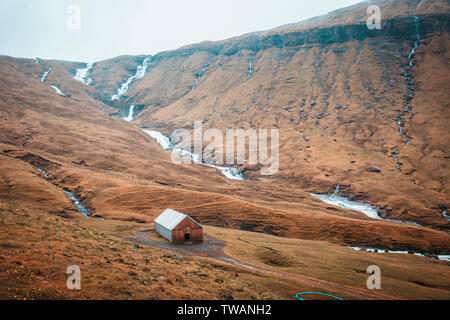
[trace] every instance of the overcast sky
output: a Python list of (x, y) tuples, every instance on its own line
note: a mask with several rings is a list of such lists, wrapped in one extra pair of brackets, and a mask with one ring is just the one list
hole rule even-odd
[[(220, 40), (250, 32), (264, 30), (327, 13), (336, 9), (358, 3), (362, 0), (136, 0), (0, 0), (0, 54), (21, 57), (52, 59), (92, 62), (125, 54), (154, 54), (161, 51), (175, 49), (183, 45), (209, 40)], [(77, 20), (78, 7), (80, 14)]]

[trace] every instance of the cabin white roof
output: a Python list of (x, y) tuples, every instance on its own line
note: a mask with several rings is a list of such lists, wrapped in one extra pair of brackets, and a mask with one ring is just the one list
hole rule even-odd
[(193, 221), (197, 224), (199, 224), (197, 222), (185, 214), (179, 212), (175, 210), (168, 208), (159, 216), (153, 221), (156, 223), (171, 231), (182, 221), (187, 217)]

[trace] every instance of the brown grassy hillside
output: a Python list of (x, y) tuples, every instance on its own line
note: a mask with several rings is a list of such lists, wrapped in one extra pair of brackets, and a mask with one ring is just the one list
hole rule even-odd
[[(136, 125), (154, 127), (168, 134), (178, 128), (192, 129), (195, 120), (201, 120), (206, 128), (280, 128), (280, 173), (271, 179), (301, 189), (331, 192), (337, 184), (345, 185), (349, 194), (365, 194), (364, 199), (373, 204), (393, 207), (392, 218), (411, 220), (448, 229), (448, 222), (443, 217), (438, 205), (447, 203), (449, 191), (448, 146), (449, 137), (448, 122), (449, 74), (448, 65), (449, 35), (448, 2), (430, 0), (421, 2), (415, 11), (421, 16), (419, 28), (421, 39), (415, 56), (412, 72), (414, 87), (410, 90), (404, 76), (408, 68), (408, 56), (414, 44), (415, 28), (409, 13), (418, 1), (379, 1), (384, 18), (381, 31), (369, 31), (362, 22), (366, 6), (359, 5), (286, 29), (257, 33), (218, 42), (207, 42), (156, 55), (146, 76), (132, 87), (125, 103), (142, 105), (144, 110), (137, 115)], [(402, 136), (397, 123), (403, 111), (406, 97), (412, 94), (410, 111), (404, 120)], [(194, 91), (190, 92), (198, 72), (207, 65)], [(370, 167), (380, 167), (381, 174), (367, 173)], [(259, 171), (250, 167), (250, 177), (259, 178)], [(248, 80), (250, 59), (253, 70)], [(397, 157), (400, 170), (396, 167), (393, 156)]]
[[(349, 264), (342, 268), (345, 277), (329, 279), (354, 284), (349, 268), (362, 269), (359, 254), (341, 246), (352, 245), (440, 254), (450, 254), (449, 221), (442, 215), (443, 207), (449, 207), (449, 68), (449, 2), (440, 0), (406, 1), (374, 1), (381, 6), (384, 18), (381, 31), (369, 31), (364, 22), (366, 3), (347, 8), (304, 22), (215, 42), (206, 42), (155, 54), (145, 77), (136, 81), (120, 101), (111, 101), (111, 96), (124, 81), (133, 74), (146, 56), (123, 56), (95, 63), (89, 76), (93, 81), (90, 87), (73, 79), (76, 69), (85, 67), (85, 63), (52, 60), (0, 57), (0, 213), (3, 245), (0, 251), (1, 298), (59, 297), (68, 298), (127, 298), (127, 285), (139, 283), (135, 297), (186, 298), (185, 280), (178, 284), (179, 272), (171, 273), (169, 285), (154, 279), (171, 267), (160, 251), (146, 251), (161, 269), (147, 275), (138, 272), (140, 280), (122, 274), (137, 270), (116, 264), (110, 290), (103, 294), (94, 279), (87, 295), (61, 294), (63, 276), (44, 294), (26, 292), (36, 278), (16, 283), (10, 274), (24, 271), (24, 278), (40, 269), (39, 281), (47, 282), (52, 270), (42, 271), (48, 257), (42, 258), (43, 242), (31, 249), (31, 243), (44, 237), (43, 225), (55, 231), (52, 247), (61, 259), (56, 266), (61, 269), (68, 259), (63, 258), (63, 246), (76, 247), (80, 235), (86, 236), (82, 245), (103, 248), (91, 253), (92, 267), (106, 277), (102, 259), (105, 242), (114, 242), (119, 248), (115, 258), (128, 254), (131, 244), (121, 237), (132, 237), (131, 233), (151, 226), (153, 219), (168, 207), (187, 213), (211, 228), (209, 232), (227, 242), (226, 252), (259, 264), (278, 259), (259, 247), (271, 245), (284, 255), (295, 256), (292, 272), (326, 278), (326, 270), (319, 268), (313, 275), (307, 265), (317, 266), (323, 245), (333, 266), (349, 257)], [(169, 154), (140, 128), (153, 128), (167, 134), (178, 128), (192, 129), (195, 120), (203, 121), (204, 129), (275, 128), (280, 129), (280, 171), (274, 176), (261, 177), (259, 166), (242, 165), (248, 181), (229, 180), (214, 168), (201, 165), (175, 165)], [(376, 258), (390, 266), (389, 294), (407, 298), (448, 296), (448, 279), (439, 287), (435, 281), (445, 273), (446, 263), (418, 257), (388, 257)], [(232, 295), (242, 299), (291, 297), (295, 290), (287, 281), (266, 280), (257, 273), (248, 273), (239, 287), (233, 280), (234, 268), (224, 271)], [(310, 192), (331, 194), (339, 183), (340, 195), (383, 208), (387, 218), (418, 222), (421, 226), (371, 219), (362, 213), (331, 206), (311, 196)], [(206, 286), (219, 276), (216, 266), (207, 272), (208, 278), (197, 287), (201, 290), (193, 298), (227, 298), (218, 285)], [(408, 57), (414, 44), (415, 30), (410, 13), (415, 4), (420, 17), (418, 46), (411, 68)], [(62, 190), (73, 192), (96, 219), (79, 220), (81, 215)], [(122, 120), (131, 104), (136, 104), (138, 113), (132, 124)], [(311, 260), (300, 261), (306, 249), (294, 249), (298, 244), (311, 249)], [(142, 253), (132, 251), (129, 262), (138, 265), (142, 259)], [(411, 275), (421, 268), (433, 276), (426, 280)], [(58, 86), (67, 96), (58, 95), (49, 85)], [(50, 66), (51, 71), (44, 83), (39, 79)], [(393, 270), (399, 266), (408, 270), (401, 276)], [(183, 272), (195, 266), (196, 262), (188, 260)], [(420, 259), (419, 267), (403, 267)], [(250, 293), (252, 280), (257, 283), (254, 295)], [(422, 283), (425, 291), (411, 294)], [(103, 227), (107, 236), (95, 234)], [(238, 247), (242, 238), (249, 246)], [(4, 292), (5, 287), (14, 288), (15, 292)], [(47, 178), (38, 168), (49, 172)]]

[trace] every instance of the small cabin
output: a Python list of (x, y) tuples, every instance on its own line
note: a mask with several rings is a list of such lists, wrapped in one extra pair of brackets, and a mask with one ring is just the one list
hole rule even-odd
[(193, 219), (187, 215), (171, 209), (166, 209), (163, 213), (154, 220), (155, 231), (168, 240), (174, 244), (179, 244), (195, 242), (203, 242), (203, 230), (202, 226)]

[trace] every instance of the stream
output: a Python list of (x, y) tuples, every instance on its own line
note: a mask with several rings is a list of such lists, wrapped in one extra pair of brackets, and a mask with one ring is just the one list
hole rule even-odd
[(198, 83), (203, 75), (204, 75), (204, 73), (206, 69), (209, 65), (208, 63), (204, 65), (203, 65), (202, 69), (197, 73), (197, 77), (192, 87), (189, 92), (192, 92), (197, 87)]
[[(424, 0), (419, 0), (409, 13), (414, 25), (415, 33), (415, 39), (414, 44), (408, 56), (408, 66), (403, 76), (407, 86), (407, 93), (405, 97), (403, 102), (404, 106), (403, 111), (398, 116), (397, 124), (400, 135), (403, 139), (406, 139), (406, 146), (410, 143), (412, 137), (408, 137), (405, 131), (405, 119), (411, 112), (410, 104), (413, 99), (415, 95), (414, 80), (413, 76), (414, 58), (417, 49), (418, 49), (421, 38), (419, 30), (420, 17), (415, 15), (415, 12), (418, 7)], [(399, 152), (397, 148), (393, 156), (396, 167), (399, 172), (401, 171), (401, 165), (398, 161)]]
[[(363, 251), (375, 253), (385, 253), (404, 254), (409, 254), (411, 253), (407, 251), (397, 250), (392, 250), (375, 248), (359, 247), (358, 247), (351, 246), (347, 248), (350, 248), (357, 251)], [(450, 261), (450, 255), (435, 255), (435, 257), (439, 260), (446, 261)], [(429, 257), (424, 254), (415, 252), (414, 252), (410, 254), (413, 254), (419, 256), (425, 257)]]
[(92, 83), (92, 79), (89, 78), (89, 75), (94, 65), (94, 63), (87, 63), (85, 68), (81, 68), (76, 70), (76, 72), (74, 76), (74, 79), (83, 83), (88, 86)]
[(42, 81), (40, 82), (45, 82), (49, 73), (51, 72), (52, 68), (50, 67), (49, 66), (48, 70), (43, 73), (40, 79)]
[[(410, 104), (415, 95), (414, 80), (413, 76), (414, 58), (417, 49), (418, 49), (421, 38), (419, 30), (420, 17), (415, 15), (415, 12), (418, 7), (424, 0), (419, 0), (409, 13), (414, 25), (415, 33), (415, 39), (414, 44), (408, 56), (408, 66), (403, 76), (407, 86), (407, 93), (404, 99), (404, 107), (402, 111), (398, 116), (397, 125), (401, 138), (406, 139), (406, 146), (410, 143), (412, 137), (408, 137), (405, 131), (405, 119), (411, 112)], [(401, 164), (398, 162), (399, 152), (398, 148), (395, 148), (395, 152), (392, 154), (396, 167), (399, 172), (401, 171)]]
[(399, 163), (398, 158), (399, 152), (398, 148), (395, 148), (394, 152), (392, 152), (392, 155), (397, 171), (399, 171), (400, 173), (401, 169), (401, 163)]
[(133, 105), (131, 105), (129, 111), (129, 113), (127, 117), (121, 118), (128, 122), (132, 122), (134, 118), (134, 112), (135, 106)]
[(408, 68), (404, 74), (404, 78), (407, 85), (408, 91), (406, 96), (404, 100), (404, 108), (402, 112), (399, 116), (399, 119), (397, 123), (401, 137), (407, 139), (406, 144), (410, 144), (410, 138), (406, 134), (404, 128), (405, 117), (411, 113), (410, 103), (414, 97), (415, 93), (414, 83), (414, 79), (412, 74), (414, 65), (414, 58), (416, 51), (419, 46), (419, 42), (421, 39), (419, 29), (420, 18), (414, 14), (417, 8), (424, 0), (419, 0), (409, 14), (413, 21), (415, 32), (415, 41), (413, 47), (410, 52), (408, 56)]
[[(48, 68), (42, 75), (40, 79), (41, 82), (45, 83), (49, 74), (52, 70), (52, 67), (48, 67)], [(50, 85), (50, 87), (54, 89), (58, 94), (63, 96), (66, 97), (66, 93), (65, 95), (60, 88), (55, 85)], [(34, 60), (37, 64), (42, 66), (38, 58), (34, 58)]]
[(50, 87), (52, 87), (58, 94), (63, 96), (66, 97), (66, 93), (65, 95), (60, 88), (54, 85), (50, 85)]
[[(218, 165), (209, 164), (200, 161), (200, 157), (198, 155), (175, 146), (168, 137), (164, 135), (160, 132), (146, 129), (142, 129), (144, 132), (154, 139), (164, 149), (169, 151), (174, 152), (185, 158), (189, 158), (193, 163), (206, 165), (207, 166), (213, 167), (220, 171), (226, 178), (234, 180), (247, 180), (239, 169), (232, 167), (216, 166)], [(129, 116), (121, 118), (124, 120), (130, 122), (134, 121), (135, 111), (134, 113), (135, 106), (131, 104), (128, 115)]]
[[(42, 75), (40, 79), (41, 82), (45, 82), (49, 73), (53, 70), (52, 69), (51, 67), (48, 67), (47, 71), (45, 71)], [(37, 58), (34, 58), (34, 60), (37, 65), (41, 65), (42, 68), (41, 62), (40, 64), (39, 58), (35, 57)]]
[[(71, 192), (65, 189), (61, 190), (66, 194), (76, 207), (79, 212), (85, 217), (90, 217), (90, 213), (89, 210), (84, 207), (81, 203), (79, 199)], [(44, 170), (38, 167), (34, 167), (44, 175), (45, 180), (50, 180), (50, 175)], [(58, 188), (60, 188), (54, 184), (52, 185)]]
[(85, 217), (89, 217), (90, 213), (89, 212), (86, 208), (82, 206), (81, 202), (78, 200), (74, 194), (67, 190), (63, 189), (63, 191), (72, 201), (77, 208), (78, 211)]
[(187, 157), (194, 163), (201, 164), (215, 168), (221, 172), (226, 178), (234, 180), (247, 180), (239, 169), (234, 167), (226, 167), (209, 164), (200, 161), (198, 155), (174, 146), (169, 138), (165, 136), (161, 133), (157, 131), (154, 131), (143, 129), (148, 135), (155, 139), (158, 144), (164, 149), (173, 152), (177, 153), (183, 157)]
[(333, 195), (329, 196), (325, 194), (317, 194), (311, 193), (312, 196), (328, 204), (329, 204), (346, 209), (360, 212), (371, 218), (381, 220), (408, 224), (417, 226), (421, 226), (420, 224), (413, 222), (404, 220), (384, 219), (379, 216), (376, 208), (369, 204), (352, 201), (344, 197), (338, 196), (339, 191), (341, 186), (338, 184)]
[(249, 80), (251, 78), (253, 70), (253, 58), (250, 58), (249, 61), (248, 71), (247, 80)]
[(447, 214), (448, 210), (446, 209), (444, 209), (442, 213), (442, 214), (445, 219), (450, 220), (450, 216), (448, 215)]

